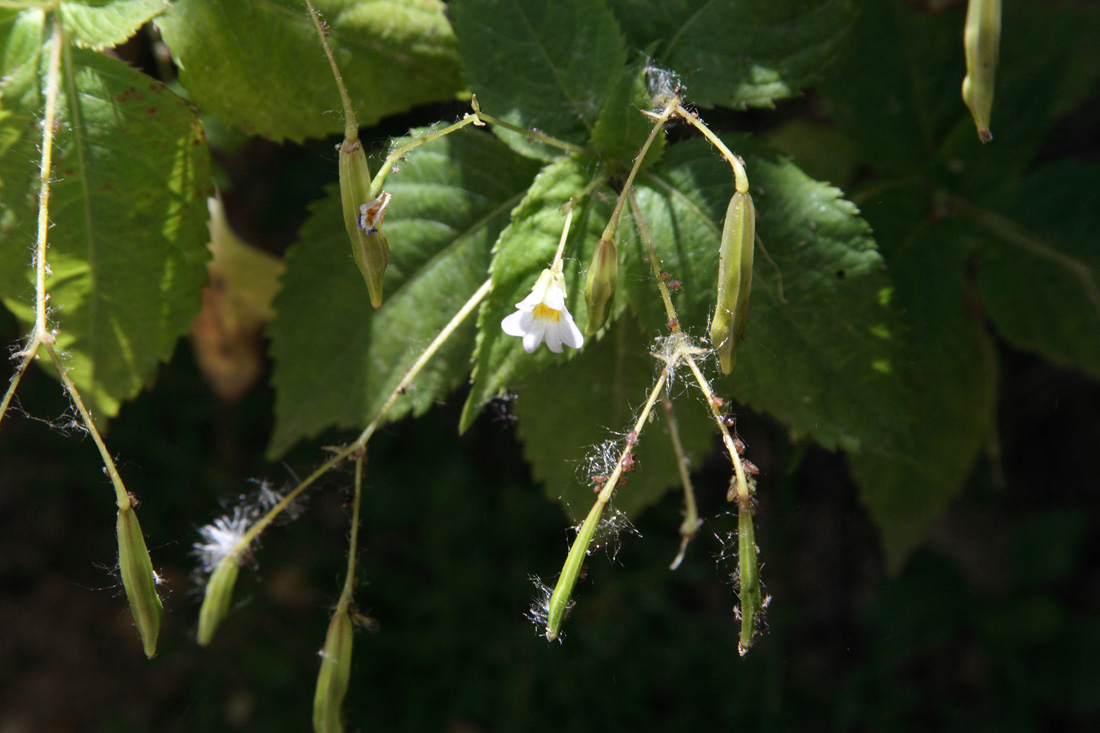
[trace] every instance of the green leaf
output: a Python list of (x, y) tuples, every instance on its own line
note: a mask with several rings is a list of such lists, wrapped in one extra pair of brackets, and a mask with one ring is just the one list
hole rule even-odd
[(794, 96), (821, 77), (822, 73), (837, 56), (856, 14), (853, 0), (775, 0), (760, 2), (753, 0), (611, 0), (632, 48), (652, 49), (655, 64), (676, 72), (686, 87), (685, 97), (698, 106), (772, 106), (774, 100)]
[(31, 264), (28, 246), (34, 242), (36, 217), (27, 215), (27, 208), (35, 205), (31, 199), (38, 191), (39, 147), (41, 143), (41, 132), (37, 126), (44, 104), (39, 76), (42, 49), (45, 38), (45, 15), (41, 10), (31, 9), (20, 11), (0, 9), (0, 78), (5, 79), (0, 89), (0, 233), (4, 234), (0, 248), (0, 287), (4, 293), (26, 286), (22, 271)]
[[(534, 372), (565, 362), (573, 353), (555, 354), (541, 346), (532, 354), (526, 353), (520, 339), (504, 334), (500, 324), (530, 292), (541, 272), (551, 265), (566, 221), (560, 208), (589, 183), (593, 176), (572, 158), (565, 158), (548, 165), (541, 171), (522, 202), (513, 213), (511, 222), (495, 248), (492, 263), (492, 291), (483, 303), (478, 319), (478, 332), (472, 388), (463, 411), (460, 430), (464, 432), (488, 400), (504, 393), (506, 386)], [(565, 251), (564, 274), (567, 287), (566, 306), (575, 317), (584, 303), (582, 268), (586, 266), (611, 211), (611, 203), (599, 195), (586, 196), (575, 213)], [(612, 313), (622, 312), (620, 304)]]
[(881, 534), (888, 564), (896, 573), (911, 551), (926, 537), (936, 517), (965, 484), (992, 423), (997, 379), (993, 345), (975, 313), (967, 311), (967, 303), (973, 300), (966, 281), (965, 267), (968, 254), (960, 228), (951, 221), (929, 226), (924, 213), (932, 205), (927, 193), (918, 188), (902, 188), (876, 196), (874, 205), (868, 209), (868, 218), (873, 222), (897, 288), (897, 306), (907, 324), (902, 334), (910, 347), (901, 371), (917, 398), (911, 408), (908, 444), (889, 445), (847, 456), (861, 491), (861, 496)]
[[(726, 143), (745, 159), (758, 216), (757, 231), (775, 265), (758, 249), (746, 336), (739, 350), (737, 366), (729, 378), (716, 383), (739, 401), (769, 413), (829, 448), (868, 449), (879, 443), (901, 440), (907, 432), (902, 417), (910, 400), (896, 371), (902, 348), (897, 336), (897, 316), (885, 304), (892, 287), (866, 223), (836, 189), (811, 179), (789, 162), (746, 138), (730, 138)], [(670, 147), (662, 164), (643, 179), (638, 195), (651, 226), (663, 268), (685, 285), (675, 299), (682, 327), (703, 339), (714, 300), (721, 221), (734, 188), (730, 168), (701, 140)], [(650, 328), (664, 321), (653, 295), (632, 306)], [(782, 272), (783, 302), (777, 273)]]
[[(316, 204), (297, 244), (290, 250), (282, 288), (274, 304), (277, 316), (270, 327), (276, 389), (276, 426), (268, 454), (280, 455), (298, 440), (314, 436), (327, 427), (360, 428), (371, 419), (421, 352), (487, 278), (490, 250), (535, 173), (538, 165), (520, 158), (491, 136), (470, 130), (425, 144), (410, 154), (398, 173), (390, 176), (387, 189), (393, 196), (385, 222), (392, 257), (385, 279), (386, 299), (376, 312), (353, 260), (344, 226), (338, 189), (333, 186), (328, 197)], [(390, 414), (392, 420), (410, 412), (419, 414), (464, 382), (474, 342), (473, 318), (453, 334)]]
[[(635, 158), (647, 139), (653, 127), (654, 121), (639, 112), (650, 108), (650, 98), (643, 70), (633, 74), (626, 73), (616, 83), (604, 104), (593, 131), (592, 143), (601, 154), (622, 167), (624, 177), (632, 166)], [(643, 170), (653, 166), (660, 159), (665, 143), (665, 135), (658, 134), (646, 155)]]
[[(595, 499), (593, 477), (608, 475), (626, 444), (626, 438), (662, 364), (648, 354), (647, 339), (633, 318), (627, 317), (603, 339), (587, 346), (575, 359), (510, 384), (517, 397), (511, 404), (518, 421), (518, 434), (535, 478), (543, 483), (548, 498), (561, 500), (573, 520), (583, 519)], [(659, 405), (653, 410), (657, 418), (646, 426), (635, 447), (636, 473), (626, 474), (614, 499), (614, 507), (631, 517), (657, 501), (681, 479), (663, 411)], [(686, 456), (696, 468), (712, 450), (716, 427), (706, 405), (697, 397), (699, 390), (684, 392), (677, 387), (676, 416)]]
[[(337, 85), (303, 1), (299, 0), (179, 0), (156, 22), (181, 69), (179, 78), (197, 105), (247, 132), (278, 140), (294, 140), (342, 132), (344, 128)], [(330, 28), (329, 39), (361, 125), (370, 126), (386, 116), (407, 110), (418, 104), (449, 99), (461, 88), (454, 37), (444, 14), (445, 5), (437, 0), (375, 0), (371, 2), (317, 0), (316, 5)]]
[[(465, 76), (485, 112), (526, 129), (535, 128), (560, 140), (580, 145), (588, 142), (608, 94), (625, 72), (626, 48), (616, 20), (603, 0), (562, 0), (554, 2), (539, 0), (462, 0), (451, 5)], [(521, 153), (546, 159), (557, 157), (561, 152), (527, 140), (522, 134), (499, 130), (500, 136)]]
[(97, 50), (120, 45), (131, 37), (146, 23), (169, 7), (171, 0), (84, 0), (78, 1), (68, 0), (61, 4), (58, 10), (65, 32), (76, 45)]
[[(199, 307), (199, 293), (206, 278), (207, 196), (210, 188), (208, 154), (200, 124), (190, 106), (162, 85), (116, 59), (83, 49), (64, 49), (51, 194), (48, 262), (53, 274), (47, 281), (52, 317), (60, 329), (58, 346), (70, 355), (71, 376), (98, 414), (114, 415), (119, 402), (136, 394), (151, 376), (158, 362), (167, 359)], [(28, 251), (35, 241), (37, 183), (17, 172), (15, 187), (3, 187), (1, 295), (6, 306), (27, 322), (32, 321), (33, 277)], [(25, 150), (42, 133), (34, 127), (41, 114), (38, 95), (29, 92), (16, 102), (12, 116), (21, 123), (19, 142), (10, 151)], [(36, 83), (44, 87), (45, 53)], [(8, 181), (7, 166), (12, 157), (4, 153), (2, 177)]]
[(979, 253), (978, 282), (983, 302), (999, 333), (1016, 346), (1037, 352), (1060, 364), (1079, 368), (1100, 379), (1100, 257), (1096, 245), (1096, 232), (1100, 230), (1100, 212), (1095, 195), (1100, 188), (1100, 167), (1079, 161), (1064, 161), (1047, 166), (1027, 179), (1004, 217), (981, 211), (973, 213), (986, 241)]

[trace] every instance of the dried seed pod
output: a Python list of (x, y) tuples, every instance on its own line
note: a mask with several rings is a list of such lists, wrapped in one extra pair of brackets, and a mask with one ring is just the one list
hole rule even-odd
[(964, 45), (968, 72), (962, 84), (962, 96), (972, 115), (982, 142), (987, 143), (992, 140), (989, 124), (993, 102), (996, 69), (998, 62), (1002, 4), (1000, 0), (969, 0), (964, 35)]
[(212, 573), (207, 583), (204, 599), (200, 611), (197, 639), (200, 645), (205, 645), (210, 642), (218, 626), (227, 612), (232, 598), (233, 589), (239, 572), (238, 560), (234, 555), (227, 555)]
[(591, 335), (604, 325), (608, 317), (610, 306), (617, 288), (618, 275), (617, 268), (617, 248), (612, 240), (601, 238), (598, 242), (589, 268), (584, 292), (588, 311), (588, 318), (585, 331), (585, 335)]
[(336, 733), (344, 731), (343, 712), (343, 703), (349, 686), (353, 645), (353, 625), (347, 604), (341, 603), (331, 619), (321, 657), (321, 666), (318, 676), (314, 699), (313, 720), (314, 731), (318, 733)]
[(351, 241), (353, 255), (367, 285), (372, 305), (377, 309), (382, 303), (382, 282), (389, 258), (389, 245), (382, 228), (382, 221), (386, 207), (390, 200), (390, 195), (382, 192), (377, 197), (369, 198), (371, 175), (366, 156), (359, 139), (351, 140), (345, 138), (339, 149), (339, 176), (345, 228)]
[(718, 354), (723, 373), (727, 375), (731, 372), (736, 360), (736, 349), (742, 338), (747, 315), (749, 294), (751, 286), (755, 237), (755, 211), (750, 193), (744, 192), (735, 192), (728, 206), (721, 239), (716, 309), (710, 326), (710, 339)]
[(117, 519), (117, 536), (119, 548), (119, 567), (125, 591), (134, 621), (142, 640), (144, 651), (149, 659), (155, 656), (159, 630), (163, 614), (163, 606), (155, 587), (156, 581), (146, 544), (135, 512), (129, 507), (119, 508)]

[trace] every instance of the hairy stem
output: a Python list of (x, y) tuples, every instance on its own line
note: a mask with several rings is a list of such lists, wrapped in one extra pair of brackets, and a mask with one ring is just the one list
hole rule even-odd
[(532, 139), (571, 153), (583, 153), (588, 150), (583, 147), (554, 138), (536, 130), (526, 129), (475, 109), (478, 118), (484, 122), (515, 132), (520, 133)]
[(364, 459), (364, 455), (357, 455), (355, 463), (354, 496), (353, 497), (352, 516), (346, 576), (338, 607), (346, 607), (351, 604), (353, 595), (358, 541), (358, 534), (360, 522), (360, 510), (362, 487), (362, 479)]
[(447, 127), (411, 139), (405, 144), (391, 152), (384, 161), (375, 177), (371, 182), (370, 196), (375, 197), (381, 192), (384, 181), (391, 171), (395, 163), (404, 155), (423, 144), (447, 135), (471, 124), (480, 125), (479, 111), (472, 114), (468, 114), (461, 120)]
[(697, 114), (688, 110), (681, 105), (677, 103), (675, 112), (686, 121), (700, 130), (705, 137), (721, 152), (723, 156), (730, 164), (734, 171), (736, 192), (749, 193), (749, 184), (743, 161), (740, 157), (731, 152), (728, 148), (705, 124)]
[[(560, 633), (561, 625), (570, 602), (571, 596), (589, 547), (604, 510), (612, 497), (634, 447), (628, 443), (620, 455), (615, 467), (605, 483), (573, 542), (554, 590), (549, 601), (545, 636), (550, 641), (556, 640)], [(633, 434), (639, 437), (647, 422), (653, 406), (663, 390), (669, 376), (670, 367), (667, 363), (650, 393), (646, 403), (634, 425)]]
[(345, 140), (353, 142), (358, 139), (358, 122), (352, 103), (333, 53), (327, 39), (327, 28), (323, 23), (311, 0), (305, 0), (305, 2), (329, 63), (341, 97), (344, 112), (345, 130)]
[(684, 453), (679, 434), (678, 425), (671, 400), (667, 396), (662, 399), (662, 406), (664, 410), (670, 438), (676, 456), (678, 469), (684, 493), (684, 519), (680, 528), (682, 539), (679, 551), (670, 566), (670, 570), (676, 570), (683, 560), (688, 545), (695, 535), (702, 522), (699, 518), (693, 486), (688, 469), (688, 461)]
[(632, 191), (633, 183), (650, 148), (658, 133), (662, 131), (664, 126), (674, 113), (680, 101), (679, 96), (674, 96), (659, 115), (651, 115), (654, 119), (654, 125), (650, 133), (635, 159), (631, 170), (620, 192), (612, 214), (602, 235), (602, 239), (613, 240), (618, 223), (626, 198)]
[(35, 321), (31, 335), (26, 347), (15, 355), (21, 360), (0, 404), (0, 421), (5, 416), (23, 375), (42, 344), (51, 345), (56, 342), (55, 336), (47, 327), (47, 308), (48, 296), (45, 283), (48, 269), (46, 256), (49, 225), (49, 203), (53, 148), (59, 90), (61, 56), (64, 38), (60, 22), (54, 17), (46, 81), (45, 111), (42, 126), (43, 134), (39, 172), (40, 187), (38, 201), (37, 235), (33, 260), (35, 272)]
[(678, 317), (661, 270), (659, 259), (653, 246), (648, 222), (644, 217), (632, 191), (628, 198), (636, 228), (646, 248), (649, 261), (663, 301), (670, 329), (674, 335), (681, 332)]
[(91, 416), (84, 404), (77, 388), (68, 375), (67, 369), (63, 365), (52, 344), (44, 343), (43, 345), (57, 369), (64, 386), (77, 409), (85, 426), (97, 447), (108, 475), (116, 492), (116, 502), (119, 510), (129, 510), (131, 505), (128, 493), (113, 460), (96, 428)]

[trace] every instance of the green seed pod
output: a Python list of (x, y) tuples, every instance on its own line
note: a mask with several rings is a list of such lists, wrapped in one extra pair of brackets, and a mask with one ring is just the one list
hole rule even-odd
[(200, 645), (205, 645), (210, 642), (219, 624), (227, 613), (232, 597), (233, 590), (239, 571), (238, 559), (230, 555), (223, 559), (212, 573), (208, 581), (200, 613), (197, 640)]
[(156, 582), (150, 558), (136, 514), (131, 507), (119, 508), (117, 519), (117, 536), (119, 548), (119, 565), (124, 587), (134, 621), (142, 640), (144, 651), (149, 659), (155, 656), (159, 630), (163, 614), (163, 606), (155, 587)]
[(347, 232), (351, 241), (354, 258), (367, 284), (372, 304), (375, 308), (381, 307), (383, 278), (389, 259), (389, 245), (382, 228), (382, 220), (391, 195), (383, 192), (373, 199), (369, 198), (371, 174), (365, 153), (359, 140), (345, 139), (339, 150), (339, 175), (343, 213)]
[(723, 374), (728, 375), (736, 363), (736, 349), (742, 339), (748, 311), (748, 302), (751, 286), (755, 238), (755, 211), (750, 193), (735, 192), (728, 206), (721, 239), (716, 309), (710, 325), (710, 339), (718, 354)]
[(601, 238), (597, 245), (588, 271), (585, 289), (588, 317), (585, 333), (591, 335), (604, 325), (608, 317), (611, 303), (617, 287), (618, 275), (616, 246), (612, 240)]
[(972, 115), (982, 142), (987, 143), (992, 140), (989, 124), (993, 102), (995, 75), (998, 61), (1001, 26), (1001, 0), (969, 0), (964, 35), (964, 43), (967, 66), (967, 73), (962, 85), (962, 96)]
[(318, 733), (338, 733), (344, 731), (343, 714), (343, 704), (349, 684), (351, 668), (353, 641), (353, 626), (347, 605), (342, 602), (331, 619), (327, 634), (324, 648), (321, 654), (322, 660), (317, 682), (314, 701), (313, 720), (314, 730)]

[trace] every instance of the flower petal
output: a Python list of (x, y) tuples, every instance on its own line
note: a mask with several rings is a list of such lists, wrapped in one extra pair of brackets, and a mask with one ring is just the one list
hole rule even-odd
[(562, 319), (558, 325), (558, 331), (561, 342), (575, 349), (580, 349), (584, 343), (584, 337), (582, 333), (576, 325), (570, 313), (564, 309)]
[(543, 334), (537, 330), (533, 330), (523, 335), (523, 344), (524, 348), (527, 353), (533, 353), (541, 342), (543, 338)]
[(501, 323), (502, 330), (509, 336), (521, 337), (525, 335), (526, 330), (523, 324), (523, 318), (525, 311), (519, 310), (504, 318)]

